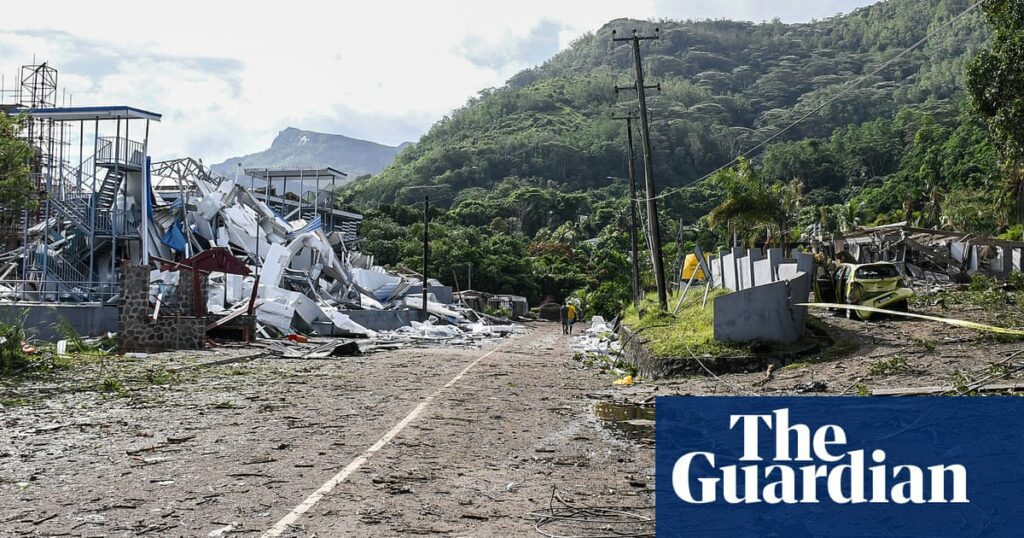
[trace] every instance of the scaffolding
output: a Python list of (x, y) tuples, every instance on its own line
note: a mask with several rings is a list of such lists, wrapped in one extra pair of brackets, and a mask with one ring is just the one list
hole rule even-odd
[[(60, 173), (67, 165), (66, 156), (69, 150), (68, 139), (64, 124), (56, 125), (43, 119), (27, 116), (20, 136), (33, 147), (33, 155), (29, 164), (30, 172), (29, 179), (35, 188), (28, 201), (31, 209), (18, 209), (5, 206), (4, 201), (0, 201), (0, 245), (6, 250), (15, 249), (28, 243), (28, 231), (42, 222), (46, 197), (46, 178)], [(58, 71), (45, 62), (40, 64), (25, 65), (20, 68), (17, 87), (9, 93), (15, 100), (6, 104), (0, 103), (5, 112), (18, 112), (26, 109), (41, 110), (55, 108), (57, 104), (58, 86)], [(0, 92), (0, 100), (4, 99), (4, 92)]]

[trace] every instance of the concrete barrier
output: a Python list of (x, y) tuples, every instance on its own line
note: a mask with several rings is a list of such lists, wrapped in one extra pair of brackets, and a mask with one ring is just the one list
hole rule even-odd
[(804, 326), (796, 323), (790, 301), (790, 282), (783, 280), (754, 287), (715, 298), (714, 303), (714, 335), (716, 340), (727, 343), (778, 342), (789, 343), (798, 340), (803, 333)]
[(766, 257), (757, 249), (746, 251), (734, 248), (730, 253), (712, 260), (712, 266), (721, 268), (721, 277), (714, 283), (734, 293), (715, 299), (714, 331), (716, 340), (731, 343), (745, 343), (755, 341), (792, 343), (805, 333), (807, 308), (794, 305), (808, 301), (814, 268), (813, 256), (797, 252), (794, 259), (785, 260), (781, 249), (769, 249)]

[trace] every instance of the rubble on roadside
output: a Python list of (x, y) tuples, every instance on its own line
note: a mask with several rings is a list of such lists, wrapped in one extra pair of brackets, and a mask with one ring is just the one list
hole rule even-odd
[[(373, 263), (373, 257), (353, 249), (357, 241), (350, 222), (338, 227), (329, 222), (330, 211), (306, 211), (302, 205), (287, 215), (288, 206), (272, 206), (271, 196), (203, 169), (201, 173), (175, 179), (181, 183), (176, 200), (165, 200), (153, 194), (148, 228), (134, 223), (123, 233), (140, 233), (150, 240), (141, 242), (155, 268), (159, 262), (183, 262), (213, 248), (225, 248), (248, 268), (249, 275), (212, 272), (205, 276), (205, 311), (213, 320), (234, 317), (248, 310), (255, 317), (257, 337), (277, 339), (292, 334), (367, 338), (374, 341), (431, 339), (453, 342), (507, 334), (521, 330), (505, 321), (440, 299), (434, 292), (444, 288), (438, 280), (391, 272)], [(42, 255), (53, 267), (64, 267), (78, 251), (81, 232), (73, 223), (52, 218), (47, 227), (61, 239), (37, 237), (35, 241), (0, 260), (0, 274), (10, 274), (20, 255)], [(0, 280), (0, 299), (72, 302), (96, 302), (98, 295), (94, 286), (80, 286), (52, 271), (56, 294), (48, 294), (39, 290), (27, 291), (25, 282)], [(422, 286), (427, 285), (426, 323), (416, 322), (389, 334), (369, 328), (352, 319), (357, 311), (404, 311), (424, 309)], [(153, 269), (150, 273), (150, 304), (155, 307), (153, 316), (192, 315), (176, 309), (170, 298), (176, 297), (181, 271)], [(108, 290), (117, 288), (117, 274), (106, 269), (114, 250), (109, 242), (94, 249), (95, 265)], [(118, 299), (107, 295), (104, 302)]]
[(571, 348), (574, 352), (594, 357), (607, 358), (614, 362), (615, 358), (620, 354), (622, 346), (615, 330), (616, 321), (609, 323), (601, 316), (593, 316), (591, 326), (572, 340)]
[(503, 337), (524, 332), (525, 328), (520, 325), (487, 325), (481, 322), (470, 323), (462, 325), (453, 325), (442, 323), (412, 321), (410, 325), (391, 331), (382, 331), (375, 333), (372, 337), (351, 339), (312, 337), (305, 341), (297, 341), (293, 339), (269, 340), (261, 340), (252, 345), (264, 348), (272, 354), (285, 358), (320, 359), (366, 354), (378, 351), (391, 350), (412, 347), (424, 347), (433, 345), (456, 346), (472, 346), (496, 337)]

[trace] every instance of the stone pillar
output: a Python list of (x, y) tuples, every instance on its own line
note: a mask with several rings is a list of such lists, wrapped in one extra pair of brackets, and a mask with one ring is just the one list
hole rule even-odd
[(189, 316), (193, 315), (194, 309), (194, 299), (192, 270), (187, 268), (182, 267), (178, 269), (179, 275), (177, 289), (177, 295), (180, 315)]

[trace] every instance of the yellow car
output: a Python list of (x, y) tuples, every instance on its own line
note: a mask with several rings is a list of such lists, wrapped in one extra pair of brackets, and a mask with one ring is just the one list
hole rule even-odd
[[(840, 265), (829, 275), (819, 275), (815, 282), (815, 298), (820, 302), (842, 303), (905, 311), (909, 299), (915, 295), (913, 291), (905, 285), (898, 269), (894, 264), (886, 262), (878, 262), (866, 264), (855, 264), (845, 263)], [(847, 316), (863, 320), (871, 317), (873, 312), (846, 310)]]

